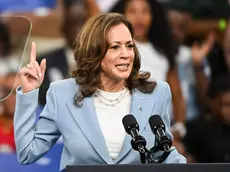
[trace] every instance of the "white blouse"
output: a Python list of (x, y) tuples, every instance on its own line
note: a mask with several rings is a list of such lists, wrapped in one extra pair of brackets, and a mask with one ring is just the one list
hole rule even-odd
[[(128, 90), (126, 90), (126, 94), (123, 97), (120, 102), (114, 106), (109, 106), (104, 104), (100, 102), (100, 95), (96, 96), (93, 97), (95, 105), (98, 121), (100, 125), (103, 136), (104, 136), (108, 151), (112, 159), (115, 160), (120, 152), (120, 151), (122, 147), (123, 143), (126, 133), (122, 123), (122, 120), (125, 115), (129, 114), (130, 110), (131, 98), (131, 96)], [(100, 94), (104, 97), (108, 99), (115, 99), (115, 98), (120, 96), (122, 92), (107, 92), (100, 90), (99, 89)]]

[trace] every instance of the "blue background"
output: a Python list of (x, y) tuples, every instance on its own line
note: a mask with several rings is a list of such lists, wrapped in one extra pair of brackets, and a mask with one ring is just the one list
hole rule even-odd
[(56, 6), (56, 0), (0, 0), (0, 12), (6, 11), (19, 12), (27, 12), (32, 11), (37, 8), (40, 7), (55, 8)]

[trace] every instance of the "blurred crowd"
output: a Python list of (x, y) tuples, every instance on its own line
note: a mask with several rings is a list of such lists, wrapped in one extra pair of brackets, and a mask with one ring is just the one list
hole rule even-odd
[[(73, 54), (73, 46), (77, 32), (88, 18), (100, 13), (113, 12), (123, 13), (132, 24), (134, 29), (134, 39), (141, 55), (141, 70), (151, 72), (150, 80), (163, 80), (169, 83), (172, 94), (171, 123), (171, 130), (174, 136), (174, 146), (176, 146), (180, 153), (187, 157), (189, 163), (197, 163), (230, 162), (230, 47), (230, 6), (227, 0), (220, 1), (198, 0), (102, 0), (63, 0), (61, 3), (60, 33), (65, 41), (64, 46), (55, 48), (47, 52), (39, 52), (38, 57), (39, 62), (45, 57), (47, 61), (47, 67), (44, 81), (39, 91), (39, 109), (42, 110), (46, 102), (46, 93), (51, 82), (67, 78), (71, 76), (71, 72), (76, 66)], [(11, 42), (12, 38), (10, 30), (6, 22), (0, 20), (0, 97), (2, 101), (0, 103), (0, 152), (14, 152), (15, 150), (13, 127), (13, 118), (15, 107), (15, 88), (21, 84), (17, 76), (18, 68), (23, 65), (23, 60), (21, 60), (21, 55), (12, 55), (13, 49)]]

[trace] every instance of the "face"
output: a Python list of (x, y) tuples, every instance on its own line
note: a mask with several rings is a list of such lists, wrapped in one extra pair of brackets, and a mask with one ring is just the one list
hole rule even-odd
[(224, 121), (229, 124), (230, 124), (230, 92), (226, 92), (222, 94), (217, 97), (218, 101), (218, 108), (217, 106), (219, 113), (219, 114)]
[(134, 30), (134, 35), (135, 39), (146, 39), (148, 34), (149, 28), (151, 24), (152, 20), (152, 13), (149, 5), (147, 1), (145, 0), (130, 0), (132, 1), (128, 2), (125, 12), (125, 14), (126, 18), (130, 21), (133, 26)]
[(85, 11), (84, 7), (78, 4), (72, 6), (67, 9), (66, 10), (64, 16), (65, 14), (64, 22), (62, 26), (63, 33), (67, 42), (70, 47), (72, 47), (76, 36), (77, 32), (80, 28), (85, 22), (87, 18), (86, 9)]
[(190, 20), (190, 15), (188, 14), (173, 10), (170, 10), (168, 14), (169, 20), (172, 27), (172, 31), (175, 38), (178, 43), (180, 44), (184, 42), (185, 36), (187, 29), (188, 24), (191, 19)]
[(101, 75), (101, 79), (109, 81), (120, 81), (124, 80), (128, 78), (132, 70), (134, 58), (133, 40), (130, 32), (128, 28), (123, 24), (119, 24), (119, 25), (112, 27), (109, 31), (107, 37), (109, 45), (109, 47), (106, 53), (106, 54), (101, 62), (101, 68), (102, 72)]

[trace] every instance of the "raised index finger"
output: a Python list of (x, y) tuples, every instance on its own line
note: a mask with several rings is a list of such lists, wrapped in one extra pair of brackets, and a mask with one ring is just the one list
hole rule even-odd
[(31, 51), (30, 58), (30, 62), (32, 62), (36, 61), (36, 46), (35, 42), (32, 42)]

